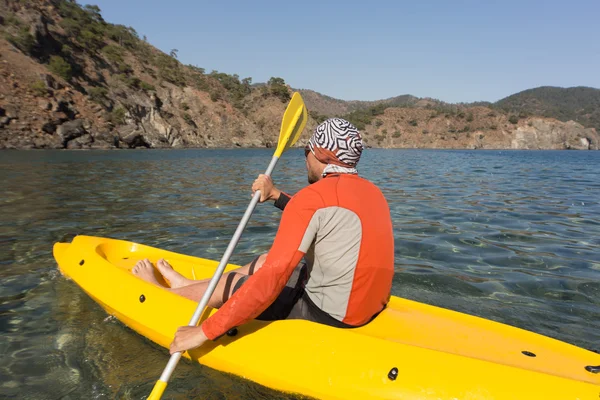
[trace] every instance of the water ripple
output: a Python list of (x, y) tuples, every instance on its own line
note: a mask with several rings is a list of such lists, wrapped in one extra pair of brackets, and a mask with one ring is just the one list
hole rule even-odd
[[(0, 161), (3, 195), (0, 199), (0, 347), (0, 397), (57, 398), (140, 398), (149, 392), (167, 358), (165, 352), (111, 319), (70, 281), (58, 276), (51, 253), (52, 243), (85, 234), (125, 239), (192, 255), (220, 259), (250, 199), (249, 187), (257, 174), (262, 173), (272, 155), (270, 150), (158, 150), (154, 151), (3, 152)], [(392, 290), (397, 295), (493, 319), (593, 349), (600, 346), (600, 152), (452, 151), (368, 150), (358, 166), (362, 175), (378, 184), (389, 202), (395, 233), (396, 272)], [(174, 398), (183, 399), (189, 395), (213, 398), (288, 398), (236, 378), (183, 362), (171, 387)], [(280, 212), (270, 205), (258, 207), (231, 261), (242, 264), (268, 248), (277, 230)], [(302, 150), (290, 150), (279, 164), (273, 178), (282, 189), (292, 194), (306, 184)]]

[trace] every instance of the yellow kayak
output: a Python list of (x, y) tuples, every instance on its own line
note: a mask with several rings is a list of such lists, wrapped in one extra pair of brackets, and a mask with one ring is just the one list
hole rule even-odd
[[(392, 296), (388, 307), (371, 324), (355, 329), (341, 329), (301, 320), (267, 322), (255, 321), (239, 327), (236, 335), (224, 337), (184, 355), (207, 366), (240, 376), (276, 390), (327, 399), (509, 400), (523, 399), (600, 400), (600, 355), (554, 339), (492, 321)], [(63, 274), (74, 281), (109, 313), (140, 334), (164, 347), (168, 347), (177, 328), (188, 324), (197, 304), (139, 279), (130, 272), (138, 259), (149, 258), (153, 263), (164, 257), (178, 272), (191, 279), (210, 278), (218, 265), (216, 261), (182, 255), (126, 241), (77, 235), (71, 243), (55, 243), (54, 256)], [(216, 310), (207, 309), (201, 320)], [(238, 267), (230, 264), (227, 270)]]

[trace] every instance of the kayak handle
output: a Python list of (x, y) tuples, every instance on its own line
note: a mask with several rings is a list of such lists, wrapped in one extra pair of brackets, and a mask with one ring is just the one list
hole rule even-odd
[(596, 374), (600, 373), (600, 365), (596, 366), (586, 366), (585, 368), (588, 372)]

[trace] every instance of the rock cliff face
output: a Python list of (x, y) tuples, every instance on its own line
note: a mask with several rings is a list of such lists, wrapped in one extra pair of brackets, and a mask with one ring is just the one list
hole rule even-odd
[[(179, 148), (186, 147), (270, 147), (277, 141), (280, 121), (292, 91), (281, 78), (272, 78), (266, 85), (252, 86), (250, 78), (243, 79), (214, 71), (208, 74), (201, 68), (180, 64), (175, 54), (166, 55), (141, 39), (133, 29), (104, 22), (97, 7), (89, 6), (82, 7), (69, 0), (4, 0), (0, 5), (0, 148), (41, 149)], [(598, 149), (599, 138), (597, 132), (573, 122), (564, 123), (553, 119), (533, 116), (519, 118), (490, 108), (443, 105), (439, 102), (406, 95), (374, 102), (346, 102), (306, 91), (305, 101), (312, 115), (299, 145), (303, 145), (318, 121), (327, 116), (341, 116), (377, 105), (379, 112), (360, 128), (368, 145), (373, 147), (412, 148)]]
[(519, 118), (507, 115), (486, 107), (470, 107), (453, 114), (425, 108), (388, 108), (362, 130), (368, 146), (391, 148), (430, 148), (453, 149), (558, 149), (598, 150), (600, 143), (600, 137), (594, 128), (586, 128), (575, 122), (561, 122), (555, 119), (539, 117), (527, 117)]
[(511, 148), (516, 149), (565, 149), (588, 150), (598, 150), (599, 142), (599, 137), (594, 128), (585, 128), (581, 125), (572, 121), (564, 123), (554, 120), (548, 120), (536, 118), (531, 120), (531, 125), (520, 127), (513, 133), (513, 137), (511, 143)]

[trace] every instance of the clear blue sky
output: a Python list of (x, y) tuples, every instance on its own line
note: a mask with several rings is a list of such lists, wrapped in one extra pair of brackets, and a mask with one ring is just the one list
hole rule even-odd
[(429, 1), (423, 0), (401, 1), (273, 1), (113, 0), (96, 0), (89, 3), (99, 5), (106, 21), (132, 26), (151, 43), (167, 53), (174, 48), (179, 49), (179, 61), (205, 68), (207, 72), (214, 70), (253, 78), (253, 82), (265, 82), (272, 76), (282, 77), (294, 88), (312, 89), (330, 96), (347, 100), (375, 100), (403, 94), (437, 98), (448, 102), (494, 101), (522, 90), (540, 86), (583, 86), (600, 87), (600, 0), (496, 1)]

